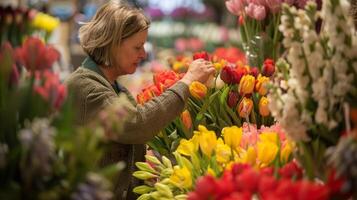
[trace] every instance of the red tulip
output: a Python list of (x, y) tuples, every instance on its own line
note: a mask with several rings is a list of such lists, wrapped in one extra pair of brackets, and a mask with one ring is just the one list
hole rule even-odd
[(58, 51), (52, 47), (50, 46), (46, 46), (40, 39), (32, 37), (28, 37), (25, 41), (21, 47), (16, 50), (17, 55), (20, 60), (20, 63), (29, 71), (41, 70), (45, 70), (51, 68), (54, 62), (59, 59), (60, 55)]
[(255, 77), (256, 79), (258, 77), (259, 73), (259, 69), (256, 67), (254, 67), (250, 69), (249, 74)]
[(193, 60), (202, 59), (209, 61), (210, 61), (210, 58), (207, 52), (203, 51), (201, 52), (196, 52), (193, 56)]
[(269, 77), (273, 75), (275, 71), (275, 64), (273, 60), (271, 59), (266, 59), (264, 62), (262, 72), (263, 75)]
[(245, 170), (240, 174), (240, 175), (236, 177), (236, 183), (238, 184), (237, 187), (238, 191), (248, 191), (253, 193), (257, 191), (259, 182), (259, 175), (257, 171), (254, 170), (256, 169), (250, 168)]
[(231, 194), (227, 197), (222, 200), (251, 200), (252, 198), (252, 193), (248, 191), (243, 191), (245, 192), (235, 192)]
[(279, 175), (283, 178), (291, 179), (292, 178), (298, 179), (298, 180), (302, 178), (303, 173), (302, 169), (298, 166), (296, 162), (292, 161), (293, 162), (288, 163), (281, 168), (279, 170)]
[(258, 188), (260, 194), (265, 200), (264, 196), (268, 193), (269, 193), (273, 192), (276, 188), (278, 184), (278, 182), (272, 175), (270, 176), (262, 176), (259, 183)]
[(212, 176), (208, 175), (207, 176), (201, 177), (197, 179), (196, 183), (196, 187), (195, 191), (199, 196), (202, 199), (207, 199), (211, 197), (212, 199), (215, 195), (216, 191), (216, 182), (214, 178)]
[(230, 108), (235, 108), (239, 100), (239, 96), (238, 92), (234, 91), (230, 91), (228, 96), (227, 103)]

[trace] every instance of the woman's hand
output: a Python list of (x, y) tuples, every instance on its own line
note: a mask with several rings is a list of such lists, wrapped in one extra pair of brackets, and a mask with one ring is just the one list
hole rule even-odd
[(181, 80), (183, 82), (188, 85), (189, 85), (194, 81), (198, 81), (202, 83), (205, 83), (211, 75), (215, 73), (215, 69), (212, 63), (208, 61), (202, 59), (199, 59), (195, 60), (191, 63), (187, 72)]

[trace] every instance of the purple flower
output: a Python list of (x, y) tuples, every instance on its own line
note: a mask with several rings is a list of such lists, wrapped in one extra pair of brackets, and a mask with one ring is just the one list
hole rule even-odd
[(150, 7), (149, 7), (145, 9), (145, 13), (146, 13), (150, 16), (152, 20), (158, 20), (163, 18), (164, 16), (164, 14), (162, 10), (158, 8)]
[(262, 20), (265, 19), (266, 15), (266, 11), (264, 6), (255, 4), (253, 3), (249, 3), (249, 4), (246, 8), (245, 6), (245, 10), (247, 14), (247, 15), (254, 19), (258, 20)]
[(23, 168), (24, 172), (23, 173), (25, 179), (30, 179), (37, 176), (48, 176), (51, 172), (51, 165), (55, 158), (55, 145), (53, 139), (55, 132), (55, 128), (51, 127), (48, 119), (36, 119), (31, 123), (26, 123), (25, 128), (20, 131), (18, 136), (23, 149), (25, 153), (24, 158), (25, 162)]
[(90, 199), (97, 200), (108, 200), (113, 198), (113, 194), (110, 190), (110, 185), (108, 181), (101, 176), (97, 174), (93, 173), (89, 173), (85, 182), (78, 185), (78, 186), (75, 192), (71, 195), (71, 199), (74, 200), (86, 200)]

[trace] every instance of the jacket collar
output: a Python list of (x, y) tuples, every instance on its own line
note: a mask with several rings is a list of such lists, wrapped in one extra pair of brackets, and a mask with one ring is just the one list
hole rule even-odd
[(111, 85), (117, 94), (118, 94), (123, 91), (124, 91), (124, 87), (117, 83), (117, 81), (114, 81), (114, 84), (111, 84), (108, 80), (104, 75), (104, 74), (100, 69), (98, 65), (90, 57), (86, 57), (82, 64), (83, 67), (91, 70), (97, 73), (107, 80)]

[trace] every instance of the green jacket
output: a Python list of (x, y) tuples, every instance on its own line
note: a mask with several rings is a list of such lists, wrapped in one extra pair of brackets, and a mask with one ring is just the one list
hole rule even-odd
[(115, 183), (115, 199), (137, 199), (131, 190), (140, 182), (133, 178), (132, 174), (135, 170), (135, 162), (144, 161), (144, 156), (146, 152), (146, 148), (145, 143), (154, 137), (156, 133), (167, 125), (179, 115), (182, 111), (189, 94), (188, 87), (185, 83), (178, 82), (159, 96), (142, 105), (137, 105), (131, 94), (126, 89), (119, 85), (118, 87), (112, 86), (109, 81), (105, 78), (97, 65), (88, 57), (78, 69), (71, 74), (65, 82), (69, 90), (74, 96), (74, 105), (77, 110), (76, 115), (76, 123), (79, 125), (85, 125), (97, 117), (99, 112), (105, 107), (118, 98), (119, 93), (125, 93), (132, 102), (131, 114), (135, 116), (124, 122), (124, 131), (120, 133), (117, 141), (113, 141), (109, 149), (105, 154), (99, 164), (104, 166), (122, 161), (126, 161), (126, 167), (120, 174)]

